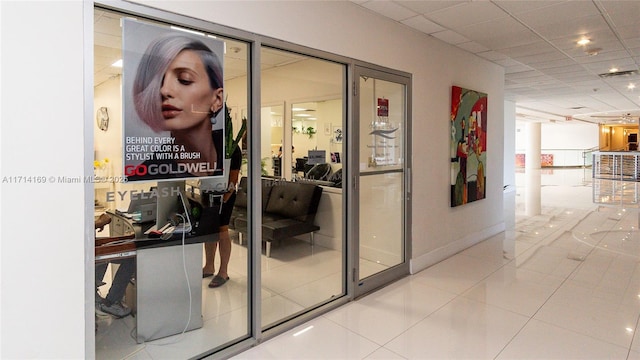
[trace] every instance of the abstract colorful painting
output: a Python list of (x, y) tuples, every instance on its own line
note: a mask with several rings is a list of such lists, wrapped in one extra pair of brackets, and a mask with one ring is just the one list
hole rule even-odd
[(486, 190), (486, 166), (487, 148), (486, 144), (487, 134), (487, 94), (455, 86), (452, 86), (452, 91), (450, 121), (451, 131), (450, 138), (451, 170), (451, 208), (485, 198)]

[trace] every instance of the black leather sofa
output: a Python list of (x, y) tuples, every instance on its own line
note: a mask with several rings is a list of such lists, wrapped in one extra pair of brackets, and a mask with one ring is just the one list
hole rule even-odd
[[(313, 244), (313, 234), (321, 228), (314, 223), (323, 188), (314, 184), (302, 182), (292, 182), (279, 179), (272, 179), (262, 178), (262, 240), (266, 242), (266, 256), (271, 257), (271, 243), (275, 241), (279, 242), (284, 239), (309, 233), (312, 246)], [(248, 218), (247, 214), (248, 200), (248, 185), (247, 178), (243, 177), (239, 184), (236, 200), (229, 227), (240, 233), (240, 243), (242, 243), (242, 234), (246, 234), (248, 229)]]

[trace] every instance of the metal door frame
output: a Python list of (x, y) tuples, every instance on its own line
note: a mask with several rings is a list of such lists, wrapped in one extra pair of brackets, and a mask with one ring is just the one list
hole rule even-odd
[[(352, 239), (351, 244), (350, 261), (351, 279), (349, 293), (354, 298), (359, 297), (410, 274), (411, 244), (412, 235), (411, 230), (412, 217), (411, 210), (411, 136), (411, 94), (412, 80), (410, 74), (370, 65), (362, 65), (354, 64), (352, 75), (352, 120), (349, 125), (348, 137), (349, 137), (348, 145), (350, 161), (349, 178), (348, 205), (350, 209), (347, 224), (348, 238)], [(360, 174), (359, 165), (362, 161), (359, 159), (360, 139), (360, 88), (359, 83), (361, 76), (402, 84), (405, 88), (405, 112), (406, 116), (403, 136), (404, 146), (403, 152), (404, 162), (402, 171), (404, 175), (404, 227), (403, 262), (388, 269), (361, 280), (359, 279), (360, 233), (359, 228), (360, 224), (359, 193)]]

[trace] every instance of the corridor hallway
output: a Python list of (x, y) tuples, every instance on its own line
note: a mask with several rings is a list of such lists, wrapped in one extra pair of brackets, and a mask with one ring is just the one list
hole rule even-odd
[(515, 190), (507, 188), (505, 192), (505, 214), (507, 230), (424, 270), (310, 321), (238, 355), (234, 359), (640, 359), (640, 338), (638, 325), (640, 313), (640, 244), (638, 200), (640, 190), (637, 183), (591, 179), (591, 169), (543, 169), (540, 174), (517, 173)]

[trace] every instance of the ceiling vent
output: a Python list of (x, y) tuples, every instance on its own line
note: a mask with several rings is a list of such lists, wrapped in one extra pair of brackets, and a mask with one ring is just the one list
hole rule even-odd
[(605, 78), (621, 76), (626, 76), (637, 75), (639, 71), (635, 70), (628, 70), (626, 71), (609, 72), (600, 74), (598, 75), (602, 78)]

